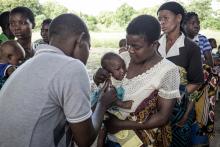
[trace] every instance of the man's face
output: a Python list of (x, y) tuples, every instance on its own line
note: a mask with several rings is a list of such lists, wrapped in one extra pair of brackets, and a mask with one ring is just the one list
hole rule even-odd
[(44, 42), (49, 43), (49, 42), (48, 35), (49, 37), (48, 32), (49, 28), (49, 24), (43, 24), (41, 30), (41, 35), (43, 39)]

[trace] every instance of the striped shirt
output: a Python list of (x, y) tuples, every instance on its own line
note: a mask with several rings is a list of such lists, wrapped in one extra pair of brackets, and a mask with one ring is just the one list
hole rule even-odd
[(205, 61), (204, 54), (204, 53), (208, 51), (209, 52), (211, 52), (212, 48), (208, 40), (204, 35), (198, 34), (199, 35), (195, 36), (193, 40), (200, 48), (202, 60)]

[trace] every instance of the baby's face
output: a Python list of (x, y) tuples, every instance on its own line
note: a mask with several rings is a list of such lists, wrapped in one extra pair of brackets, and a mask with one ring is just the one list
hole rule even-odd
[(120, 81), (124, 78), (126, 71), (126, 67), (124, 61), (121, 59), (117, 59), (119, 60), (111, 60), (110, 63), (107, 68), (108, 68), (109, 71), (115, 79)]
[(24, 58), (24, 56), (22, 52), (21, 50), (20, 52), (20, 48), (18, 51), (18, 48), (16, 52), (14, 52), (10, 53), (9, 59), (9, 63), (16, 66), (21, 64)]

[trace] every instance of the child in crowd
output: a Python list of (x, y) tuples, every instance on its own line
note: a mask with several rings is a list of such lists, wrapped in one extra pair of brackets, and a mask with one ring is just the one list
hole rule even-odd
[[(117, 93), (118, 100), (115, 102), (116, 106), (122, 108), (126, 109), (130, 109), (132, 105), (132, 101), (121, 101), (123, 100), (124, 90), (122, 86), (121, 85), (121, 81), (124, 77), (126, 72), (126, 66), (124, 61), (118, 54), (111, 52), (107, 53), (101, 58), (101, 64), (102, 68), (106, 70), (110, 73), (111, 73), (111, 79), (106, 80), (104, 84), (106, 86), (114, 86)], [(92, 106), (94, 106), (98, 100), (101, 91), (100, 88), (98, 88), (92, 92), (91, 99)], [(100, 85), (100, 87), (105, 87), (102, 85)]]
[(2, 33), (0, 35), (0, 44), (8, 40), (12, 40), (14, 39), (14, 35), (12, 33), (9, 28), (9, 16), (10, 12), (8, 11), (4, 11), (6, 12), (2, 12), (0, 16), (0, 24), (2, 31)]
[(126, 44), (126, 39), (121, 39), (119, 42), (119, 54), (123, 52), (127, 51)]
[(212, 48), (212, 49), (217, 48), (217, 43), (215, 38), (209, 38), (208, 40)]
[(49, 18), (44, 20), (43, 21), (41, 25), (41, 32), (40, 32), (42, 39), (36, 40), (34, 43), (34, 48), (33, 46), (34, 50), (37, 50), (38, 46), (38, 45), (43, 44), (49, 44), (49, 33), (48, 35), (49, 26), (52, 21), (53, 20)]
[(3, 43), (0, 47), (0, 90), (1, 88), (9, 76), (13, 73), (16, 68), (25, 57), (25, 52), (22, 46), (17, 42), (13, 40), (9, 41), (7, 41)]
[[(107, 111), (122, 119), (124, 119), (125, 118), (121, 118), (120, 111), (119, 113), (118, 108), (129, 109), (133, 106), (132, 105), (133, 101), (129, 100), (130, 101), (123, 101), (124, 93), (124, 89), (121, 85), (121, 81), (122, 81), (126, 73), (126, 66), (124, 61), (118, 54), (111, 52), (107, 52), (101, 59), (101, 64), (102, 68), (108, 71), (111, 75), (111, 77), (104, 82), (104, 85), (98, 85), (101, 87), (111, 87), (111, 86), (115, 87), (118, 99), (115, 103), (115, 106), (114, 106)], [(97, 142), (97, 147), (102, 147), (104, 143), (107, 133), (104, 127), (103, 126), (99, 133), (99, 136)], [(91, 99), (91, 101), (93, 109), (95, 108), (95, 105), (97, 102), (101, 92), (100, 88), (99, 88), (92, 92)]]

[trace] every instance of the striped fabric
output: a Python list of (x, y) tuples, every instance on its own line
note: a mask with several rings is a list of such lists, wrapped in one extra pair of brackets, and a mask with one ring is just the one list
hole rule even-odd
[(204, 53), (207, 51), (211, 51), (212, 49), (212, 48), (208, 40), (204, 35), (198, 34), (198, 35), (194, 37), (193, 41), (200, 47), (201, 55), (201, 56), (204, 62)]

